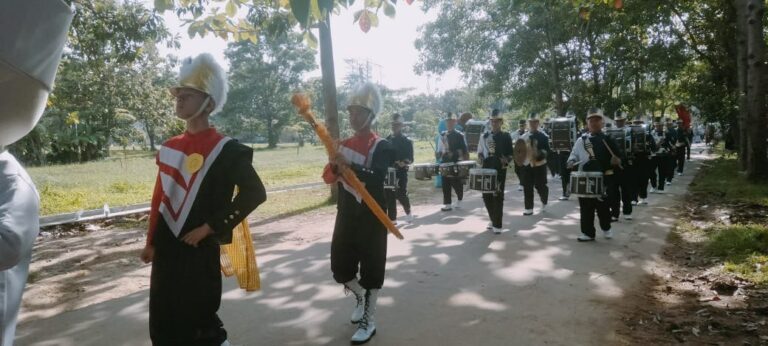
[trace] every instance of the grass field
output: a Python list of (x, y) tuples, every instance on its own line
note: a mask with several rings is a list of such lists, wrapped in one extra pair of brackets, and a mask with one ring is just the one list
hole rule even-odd
[[(82, 164), (60, 165), (41, 167), (32, 167), (27, 170), (39, 189), (41, 200), (41, 215), (47, 215), (100, 208), (105, 204), (112, 206), (121, 206), (149, 202), (157, 172), (153, 153), (144, 151), (117, 151), (109, 159)], [(294, 144), (285, 144), (271, 150), (265, 149), (263, 145), (255, 146), (253, 164), (268, 190), (303, 183), (319, 182), (322, 169), (328, 159), (324, 148), (320, 146), (306, 146), (300, 149)], [(271, 199), (262, 209), (281, 208), (285, 211), (304, 209), (322, 202), (322, 198), (315, 196), (306, 200), (301, 199), (280, 202), (278, 197), (273, 203)], [(435, 157), (429, 142), (418, 142), (414, 144), (416, 162), (433, 162)], [(269, 214), (281, 214), (274, 211)]]

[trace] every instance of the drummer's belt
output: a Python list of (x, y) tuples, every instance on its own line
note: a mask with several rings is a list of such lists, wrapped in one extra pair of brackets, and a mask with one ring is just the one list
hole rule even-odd
[(604, 175), (606, 176), (613, 175), (614, 173), (614, 172), (612, 169), (610, 170), (605, 171)]

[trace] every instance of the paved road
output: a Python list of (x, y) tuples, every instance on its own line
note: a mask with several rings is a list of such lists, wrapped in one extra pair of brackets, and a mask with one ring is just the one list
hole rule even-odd
[[(623, 343), (613, 332), (619, 322), (615, 305), (649, 272), (657, 258), (673, 219), (678, 199), (684, 192), (703, 156), (687, 164), (687, 174), (676, 178), (665, 195), (652, 195), (648, 206), (636, 207), (635, 220), (614, 223), (615, 239), (583, 244), (575, 241), (578, 231), (578, 201), (551, 201), (547, 213), (522, 217), (522, 192), (510, 191), (506, 201), (505, 232), (497, 236), (485, 229), (487, 219), (479, 194), (469, 193), (462, 211), (440, 212), (436, 191), (434, 204), (414, 207), (419, 220), (402, 230), (406, 238), (403, 242), (390, 237), (386, 281), (381, 293), (377, 334), (369, 345), (607, 345)], [(301, 245), (282, 243), (256, 246), (264, 286), (260, 292), (247, 295), (236, 289), (232, 280), (226, 280), (221, 315), (234, 345), (346, 345), (354, 329), (347, 321), (353, 302), (331, 278), (329, 263), (330, 234), (333, 224), (333, 215), (309, 220), (288, 219), (261, 226), (256, 232), (289, 232), (322, 234), (315, 240)], [(147, 317), (147, 290), (45, 319), (21, 323), (16, 345), (148, 345)], [(550, 180), (551, 196), (560, 196), (559, 181)]]

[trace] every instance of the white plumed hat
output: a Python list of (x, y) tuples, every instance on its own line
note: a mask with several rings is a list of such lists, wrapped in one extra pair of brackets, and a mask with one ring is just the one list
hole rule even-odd
[(221, 67), (210, 54), (204, 53), (193, 58), (189, 57), (183, 60), (180, 70), (179, 77), (179, 84), (169, 90), (175, 97), (181, 88), (189, 88), (197, 90), (207, 94), (214, 100), (215, 107), (211, 114), (212, 115), (221, 111), (226, 102), (228, 89), (227, 78), (225, 73)]
[(68, 28), (74, 15), (71, 8), (60, 0), (0, 0), (0, 146), (13, 143), (24, 136), (33, 129), (45, 109), (48, 95), (52, 89), (57, 69), (67, 37)]
[(371, 111), (375, 117), (381, 110), (382, 104), (381, 95), (378, 88), (373, 83), (367, 82), (357, 87), (350, 97), (348, 106), (359, 106), (367, 109)]

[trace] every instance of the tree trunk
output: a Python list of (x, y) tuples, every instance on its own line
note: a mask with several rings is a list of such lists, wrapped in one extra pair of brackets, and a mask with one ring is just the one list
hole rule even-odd
[(145, 120), (144, 125), (145, 131), (147, 135), (149, 142), (150, 147), (150, 151), (156, 151), (155, 141), (154, 136), (154, 126), (152, 126), (149, 120)]
[(749, 180), (758, 181), (768, 178), (768, 162), (765, 133), (766, 129), (766, 119), (765, 115), (766, 105), (765, 89), (762, 81), (763, 73), (765, 44), (764, 40), (762, 19), (764, 14), (765, 6), (763, 0), (749, 0), (747, 7), (749, 18), (747, 22), (747, 39), (748, 47), (747, 51), (748, 65), (747, 75), (748, 91), (747, 98), (749, 106), (749, 121), (748, 160), (747, 176)]
[(740, 168), (742, 171), (746, 171), (748, 166), (748, 159), (747, 150), (748, 146), (747, 123), (749, 111), (747, 100), (747, 32), (746, 27), (747, 15), (746, 11), (747, 7), (747, 0), (734, 0), (733, 5), (736, 12), (736, 34), (737, 50), (736, 54), (737, 70), (739, 114), (737, 120), (738, 149)]
[(592, 72), (593, 88), (594, 98), (597, 99), (600, 97), (601, 88), (600, 84), (600, 80), (599, 65), (595, 56), (596, 48), (595, 37), (592, 36), (591, 30), (587, 31), (588, 39), (588, 44), (589, 60)]
[[(323, 96), (323, 101), (325, 112), (325, 124), (333, 138), (339, 139), (339, 128), (337, 102), (337, 94), (335, 79), (335, 71), (333, 57), (332, 38), (330, 24), (330, 15), (327, 15), (323, 21), (319, 22), (319, 35), (320, 61), (322, 78)], [(338, 196), (337, 185), (332, 183), (331, 188), (331, 200), (336, 201)]]
[(267, 133), (268, 149), (272, 149), (276, 148), (277, 144), (277, 136), (275, 135), (275, 131), (273, 123), (273, 117), (268, 115), (267, 120)]
[(563, 91), (560, 73), (560, 66), (557, 58), (557, 54), (553, 40), (550, 31), (550, 26), (553, 20), (550, 16), (550, 21), (547, 26), (545, 31), (548, 47), (550, 54), (550, 61), (552, 76), (553, 88), (555, 99), (555, 107), (558, 117), (561, 117), (565, 115), (565, 110), (563, 98)]

